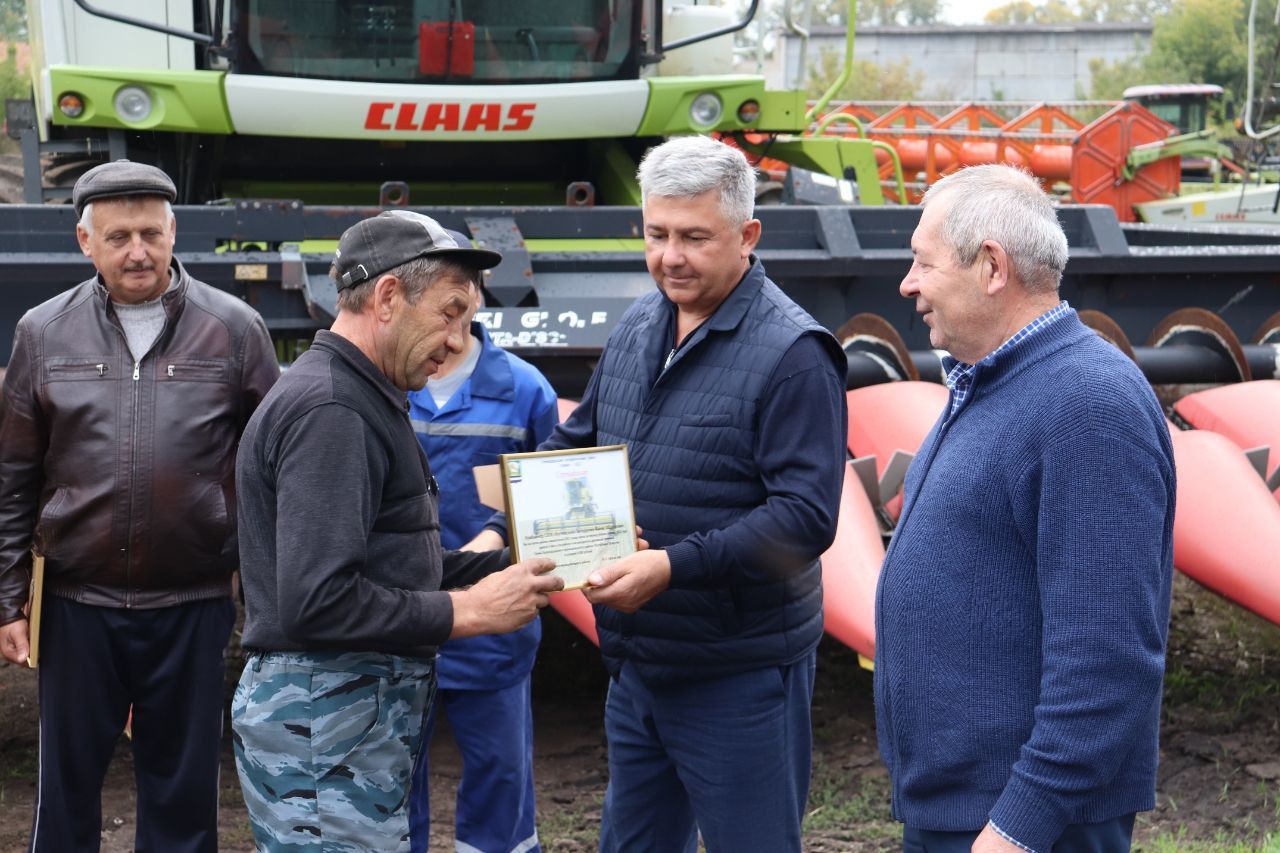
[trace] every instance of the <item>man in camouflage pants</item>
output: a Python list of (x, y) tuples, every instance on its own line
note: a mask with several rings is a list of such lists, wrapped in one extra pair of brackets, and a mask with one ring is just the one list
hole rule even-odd
[(363, 221), (344, 232), (331, 274), (339, 288), (338, 317), (268, 395), (245, 430), (237, 463), (241, 558), (246, 607), (243, 645), (250, 654), (231, 709), (238, 770), (258, 849), (408, 850), (408, 788), (434, 686), (434, 651), (445, 639), (514, 630), (532, 620), (562, 580), (546, 575), (552, 561), (534, 558), (506, 568), (506, 552), (444, 552), (440, 545), (437, 486), (407, 416), (406, 391), (421, 388), (450, 352), (458, 352), (468, 331), (463, 322), (481, 271), (500, 262), (500, 255), (460, 244), (428, 216), (396, 211)]

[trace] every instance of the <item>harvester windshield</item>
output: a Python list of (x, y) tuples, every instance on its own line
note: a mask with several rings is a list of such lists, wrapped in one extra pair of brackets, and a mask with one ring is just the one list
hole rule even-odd
[(559, 0), (553, 3), (512, 3), (507, 0), (386, 0), (377, 3), (348, 0), (237, 0), (234, 11), (235, 71), (251, 73), (355, 81), (467, 84), (546, 83), (638, 77), (640, 41), (640, 6), (632, 0)]

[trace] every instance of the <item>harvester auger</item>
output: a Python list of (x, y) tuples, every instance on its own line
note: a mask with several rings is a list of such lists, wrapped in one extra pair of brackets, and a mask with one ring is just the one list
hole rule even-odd
[[(965, 166), (1002, 162), (1023, 168), (1040, 179), (1046, 188), (1073, 204), (1106, 204), (1114, 208), (1121, 222), (1140, 221), (1144, 203), (1170, 200), (1179, 194), (1182, 158), (1205, 158), (1215, 176), (1222, 168), (1240, 170), (1229, 159), (1231, 152), (1204, 130), (1179, 134), (1176, 127), (1134, 101), (1021, 102), (1007, 101), (832, 102), (817, 120), (812, 133), (862, 139), (877, 143), (877, 166), (884, 186), (896, 188), (904, 182), (908, 199), (916, 203), (928, 185)], [(767, 161), (761, 165), (781, 172), (786, 165)]]
[[(495, 341), (538, 364), (565, 398), (578, 395), (609, 332), (633, 299), (654, 287), (644, 265), (635, 163), (650, 145), (674, 133), (716, 133), (820, 175), (790, 200), (832, 203), (763, 205), (760, 257), (778, 285), (832, 331), (867, 311), (881, 316), (879, 338), (901, 337), (897, 372), (883, 369), (892, 359), (850, 345), (850, 395), (882, 395), (882, 401), (851, 398), (853, 419), (865, 433), (849, 446), (862, 461), (846, 477), (841, 533), (825, 561), (831, 633), (866, 655), (871, 650), (870, 603), (896, 486), (909, 454), (942, 406), (936, 356), (912, 307), (896, 290), (911, 263), (909, 241), (920, 211), (910, 205), (884, 205), (877, 155), (893, 160), (882, 140), (805, 134), (822, 105), (808, 106), (803, 92), (769, 90), (760, 76), (724, 74), (732, 64), (731, 34), (750, 23), (755, 4), (738, 20), (725, 8), (632, 0), (512, 4), (495, 0), (331, 3), (326, 0), (164, 0), (164, 25), (100, 11), (86, 0), (30, 2), (34, 91), (26, 124), (9, 119), (26, 152), (28, 205), (0, 205), (0, 358), (7, 354), (21, 313), (92, 274), (74, 239), (74, 211), (64, 204), (68, 181), (93, 162), (125, 155), (169, 170), (179, 188), (177, 252), (194, 276), (246, 300), (262, 314), (285, 363), (333, 318), (335, 293), (327, 274), (336, 240), (345, 228), (389, 205), (411, 205), (505, 255), (487, 279), (485, 321)], [(1280, 249), (1272, 235), (1227, 228), (1196, 230), (1122, 223), (1111, 206), (1065, 204), (1059, 212), (1072, 248), (1062, 294), (1077, 307), (1105, 312), (1128, 338), (1142, 341), (1175, 308), (1212, 310), (1243, 344), (1242, 359), (1201, 337), (1136, 349), (1138, 361), (1154, 383), (1234, 383), (1252, 397), (1257, 380), (1275, 377), (1279, 347), (1274, 329), (1254, 339), (1259, 323), (1280, 311)], [(556, 596), (558, 608), (582, 614), (580, 595)], [(837, 203), (855, 189), (860, 205)], [(1254, 383), (1239, 382), (1246, 362)], [(910, 381), (911, 369), (934, 382)]]

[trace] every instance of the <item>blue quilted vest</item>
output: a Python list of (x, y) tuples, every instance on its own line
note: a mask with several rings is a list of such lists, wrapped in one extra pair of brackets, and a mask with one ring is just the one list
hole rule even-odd
[[(750, 270), (712, 316), (691, 334), (664, 371), (663, 364), (673, 344), (675, 306), (658, 290), (637, 300), (613, 331), (599, 365), (596, 429), (600, 445), (627, 444), (637, 520), (652, 548), (663, 548), (696, 532), (728, 527), (765, 501), (767, 493), (753, 456), (758, 408), (778, 361), (802, 334), (817, 333), (829, 343), (833, 358), (843, 374), (844, 358), (832, 336), (768, 280), (761, 264), (753, 258)], [(822, 594), (820, 566), (816, 560), (802, 571), (774, 583), (740, 583), (714, 589), (668, 589), (630, 616), (605, 606), (594, 608), (605, 665), (616, 674), (626, 659), (651, 683), (724, 675), (798, 660), (818, 643), (822, 632)]]

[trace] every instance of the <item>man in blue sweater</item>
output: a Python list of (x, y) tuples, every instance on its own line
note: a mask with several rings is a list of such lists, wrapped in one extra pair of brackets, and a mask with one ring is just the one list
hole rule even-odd
[(651, 547), (592, 573), (586, 595), (593, 602), (604, 661), (612, 677), (604, 714), (611, 776), (602, 813), (601, 851), (695, 851), (699, 832), (709, 852), (800, 851), (800, 831), (809, 783), (811, 746), (810, 704), (822, 615), (820, 556), (834, 538), (845, 455), (845, 358), (834, 338), (770, 282), (754, 253), (761, 225), (752, 217), (756, 177), (740, 152), (703, 136), (670, 141), (650, 151), (640, 167), (647, 267), (659, 287), (633, 304), (611, 335), (579, 407), (540, 449), (627, 444), (636, 516)]
[(1164, 414), (1137, 366), (1085, 327), (1057, 293), (1068, 245), (1050, 202), (1033, 178), (1008, 166), (981, 166), (959, 171), (931, 187), (911, 243), (915, 260), (900, 289), (922, 315), (934, 347), (948, 350), (950, 403), (908, 471), (903, 512), (881, 574), (877, 598), (875, 693), (880, 750), (893, 778), (893, 814), (904, 823), (904, 851), (1127, 851), (1136, 811), (1153, 808), (1161, 691), (1170, 603), (1175, 472)]
[[(535, 823), (531, 673), (541, 635), (541, 620), (509, 633), (450, 640), (439, 648), (436, 665), (438, 685), (420, 760), (415, 768), (410, 810), (411, 846), (414, 853), (426, 853), (429, 846), (430, 820), (427, 746), (439, 708), (446, 716), (464, 763), (456, 800), (455, 847), (460, 851), (536, 853), (540, 848)], [(534, 366), (493, 344), (483, 325), (472, 320), (483, 298), (477, 288), (464, 319), (470, 331), (421, 390), (409, 392), (410, 420), (441, 486), (440, 537), (445, 549), (464, 549), (494, 513), (479, 501), (473, 467), (497, 463), (499, 454), (531, 451), (550, 434), (558, 420), (556, 396), (548, 381)], [(451, 231), (460, 245), (469, 242), (463, 235)]]

